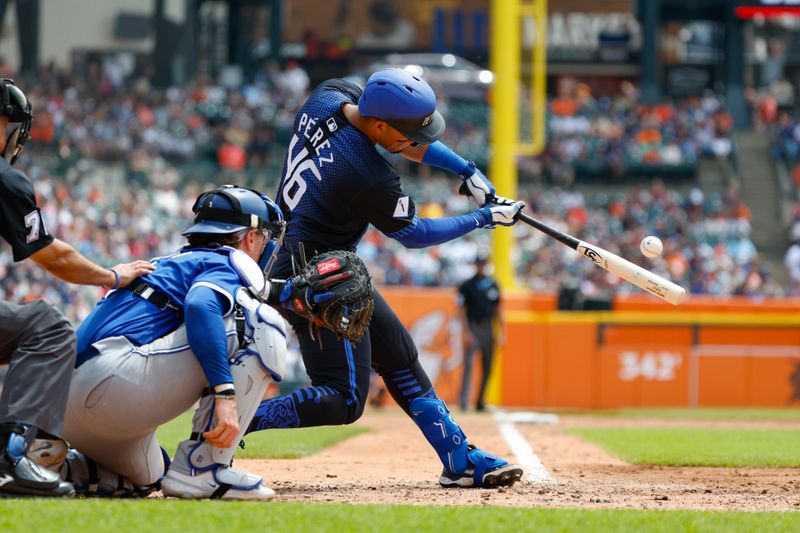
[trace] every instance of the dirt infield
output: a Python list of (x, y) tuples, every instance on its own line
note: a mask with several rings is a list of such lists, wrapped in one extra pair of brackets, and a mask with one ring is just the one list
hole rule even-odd
[[(502, 505), (513, 506), (721, 510), (778, 511), (800, 509), (800, 469), (771, 469), (656, 467), (633, 466), (611, 456), (600, 448), (563, 432), (568, 426), (677, 425), (676, 421), (639, 420), (627, 421), (596, 417), (564, 417), (555, 425), (515, 424), (516, 429), (527, 440), (556, 481), (547, 483), (524, 481), (511, 488), (496, 490), (461, 490), (440, 488), (437, 479), (442, 466), (409, 418), (395, 408), (382, 411), (368, 411), (358, 424), (372, 430), (304, 459), (288, 460), (239, 460), (237, 466), (263, 475), (282, 501), (459, 505)], [(473, 443), (511, 460), (512, 454), (491, 414), (455, 414)], [(715, 427), (800, 427), (796, 422), (771, 423), (715, 422)], [(679, 422), (683, 427), (696, 423), (708, 427), (708, 422)]]

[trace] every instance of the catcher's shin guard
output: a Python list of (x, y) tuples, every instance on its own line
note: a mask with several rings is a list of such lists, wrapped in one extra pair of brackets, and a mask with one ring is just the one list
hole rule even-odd
[[(258, 476), (230, 468), (236, 447), (224, 448), (213, 447), (203, 440), (202, 433), (214, 427), (214, 396), (205, 396), (194, 414), (191, 437), (179, 444), (175, 457), (160, 486), (166, 495), (183, 498), (209, 498), (266, 500), (274, 497), (274, 492), (263, 484), (263, 480)], [(259, 358), (240, 351), (241, 356), (232, 368), (236, 392), (240, 431), (236, 442), (243, 436), (271, 380), (271, 375), (264, 370)]]

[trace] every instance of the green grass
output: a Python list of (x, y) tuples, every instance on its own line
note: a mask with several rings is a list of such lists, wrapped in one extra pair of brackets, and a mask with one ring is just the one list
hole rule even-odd
[(567, 416), (572, 415), (587, 415), (626, 418), (653, 418), (676, 419), (711, 420), (800, 421), (800, 408), (666, 408), (625, 408), (623, 409), (595, 410), (574, 410), (556, 411), (559, 415)]
[(151, 500), (131, 501), (107, 501), (96, 499), (75, 501), (29, 500), (0, 501), (0, 531), (119, 532), (182, 532), (301, 531), (305, 532), (380, 531), (493, 531), (586, 532), (601, 533), (615, 531), (650, 532), (700, 532), (766, 531), (776, 533), (800, 530), (800, 512), (775, 513), (546, 509), (487, 507), (454, 507), (280, 503)]
[(647, 428), (573, 428), (569, 432), (599, 444), (613, 454), (628, 462), (635, 464), (682, 466), (757, 467), (800, 467), (800, 430), (762, 429)]
[[(244, 438), (246, 446), (244, 450), (238, 450), (236, 454), (237, 458), (296, 458), (308, 456), (336, 443), (364, 432), (369, 431), (365, 428), (349, 426), (328, 426), (324, 427), (289, 429), (275, 429), (257, 432), (248, 435)], [(192, 413), (190, 412), (160, 427), (157, 432), (158, 442), (173, 456), (179, 441), (186, 439), (191, 431), (191, 421)]]

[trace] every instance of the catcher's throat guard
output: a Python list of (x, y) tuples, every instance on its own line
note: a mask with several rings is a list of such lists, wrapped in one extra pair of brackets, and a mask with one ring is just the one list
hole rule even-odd
[(243, 251), (236, 249), (229, 256), (232, 265), (239, 275), (240, 279), (255, 297), (263, 298), (267, 285), (263, 270), (254, 260)]

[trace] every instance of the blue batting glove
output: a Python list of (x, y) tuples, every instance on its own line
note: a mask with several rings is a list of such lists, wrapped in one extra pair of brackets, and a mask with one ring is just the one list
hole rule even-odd
[(470, 160), (466, 169), (460, 175), (464, 181), (463, 185), (466, 186), (466, 191), (463, 191), (464, 187), (462, 185), (462, 193), (465, 192), (469, 196), (480, 206), (492, 201), (496, 194), (495, 188), (486, 176), (475, 166), (474, 162)]

